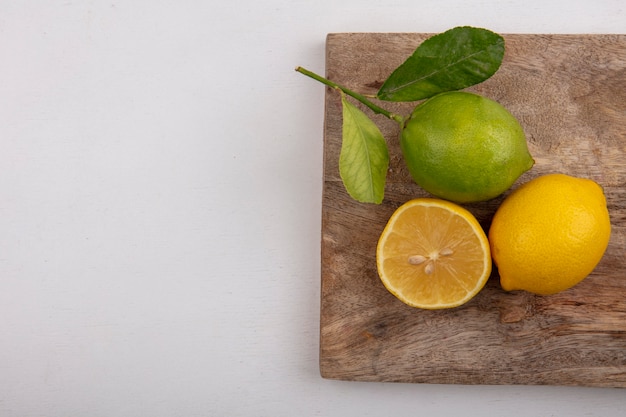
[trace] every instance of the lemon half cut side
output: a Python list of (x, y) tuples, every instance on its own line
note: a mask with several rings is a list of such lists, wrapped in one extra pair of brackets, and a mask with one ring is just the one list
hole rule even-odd
[(382, 282), (389, 292), (409, 306), (426, 309), (440, 309), (457, 307), (469, 301), (483, 288), (489, 278), (492, 267), (489, 243), (486, 235), (476, 218), (466, 209), (452, 202), (430, 198), (417, 198), (409, 201), (400, 206), (391, 216), (378, 241), (376, 256), (378, 273)]

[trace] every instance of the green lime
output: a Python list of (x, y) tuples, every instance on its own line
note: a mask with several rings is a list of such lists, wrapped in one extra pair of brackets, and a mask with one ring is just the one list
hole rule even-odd
[(404, 126), (401, 136), (401, 147), (410, 173), (417, 184), (435, 196), (460, 203), (489, 200), (503, 193), (524, 173), (535, 164), (529, 152), (524, 132), (516, 118), (499, 103), (476, 94), (456, 91), (438, 94), (417, 106)]

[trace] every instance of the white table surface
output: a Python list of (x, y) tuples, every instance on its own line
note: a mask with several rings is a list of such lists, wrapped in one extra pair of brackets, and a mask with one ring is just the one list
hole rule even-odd
[(318, 373), (323, 101), (324, 87), (293, 71), (298, 64), (323, 74), (325, 37), (328, 32), (438, 32), (460, 25), (480, 26), (502, 33), (626, 33), (626, 12), (623, 0), (511, 1), (385, 0), (233, 0), (224, 2), (181, 0), (0, 1), (0, 417), (200, 416), (626, 416), (626, 390), (548, 387), (357, 383), (323, 380)]

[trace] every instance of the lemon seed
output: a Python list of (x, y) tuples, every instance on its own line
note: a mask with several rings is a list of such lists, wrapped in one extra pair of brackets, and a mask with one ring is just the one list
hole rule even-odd
[(417, 265), (421, 264), (426, 261), (426, 257), (425, 257), (421, 255), (413, 255), (408, 258), (408, 262), (413, 265)]

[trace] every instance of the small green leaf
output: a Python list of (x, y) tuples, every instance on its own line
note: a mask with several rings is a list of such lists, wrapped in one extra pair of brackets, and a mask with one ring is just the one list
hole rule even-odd
[(442, 92), (459, 90), (482, 82), (492, 76), (500, 67), (504, 54), (504, 40), (500, 35), (485, 29), (469, 27), (457, 27), (434, 36), (424, 41), (405, 62), (398, 67), (383, 84), (377, 94), (378, 99), (390, 101), (415, 101), (431, 97)]
[(342, 94), (343, 119), (342, 132), (342, 146), (339, 161), (340, 174), (347, 191), (352, 198), (360, 202), (380, 204), (383, 200), (389, 157), (387, 146), (384, 137), (374, 122), (358, 108), (347, 101), (346, 97)]

